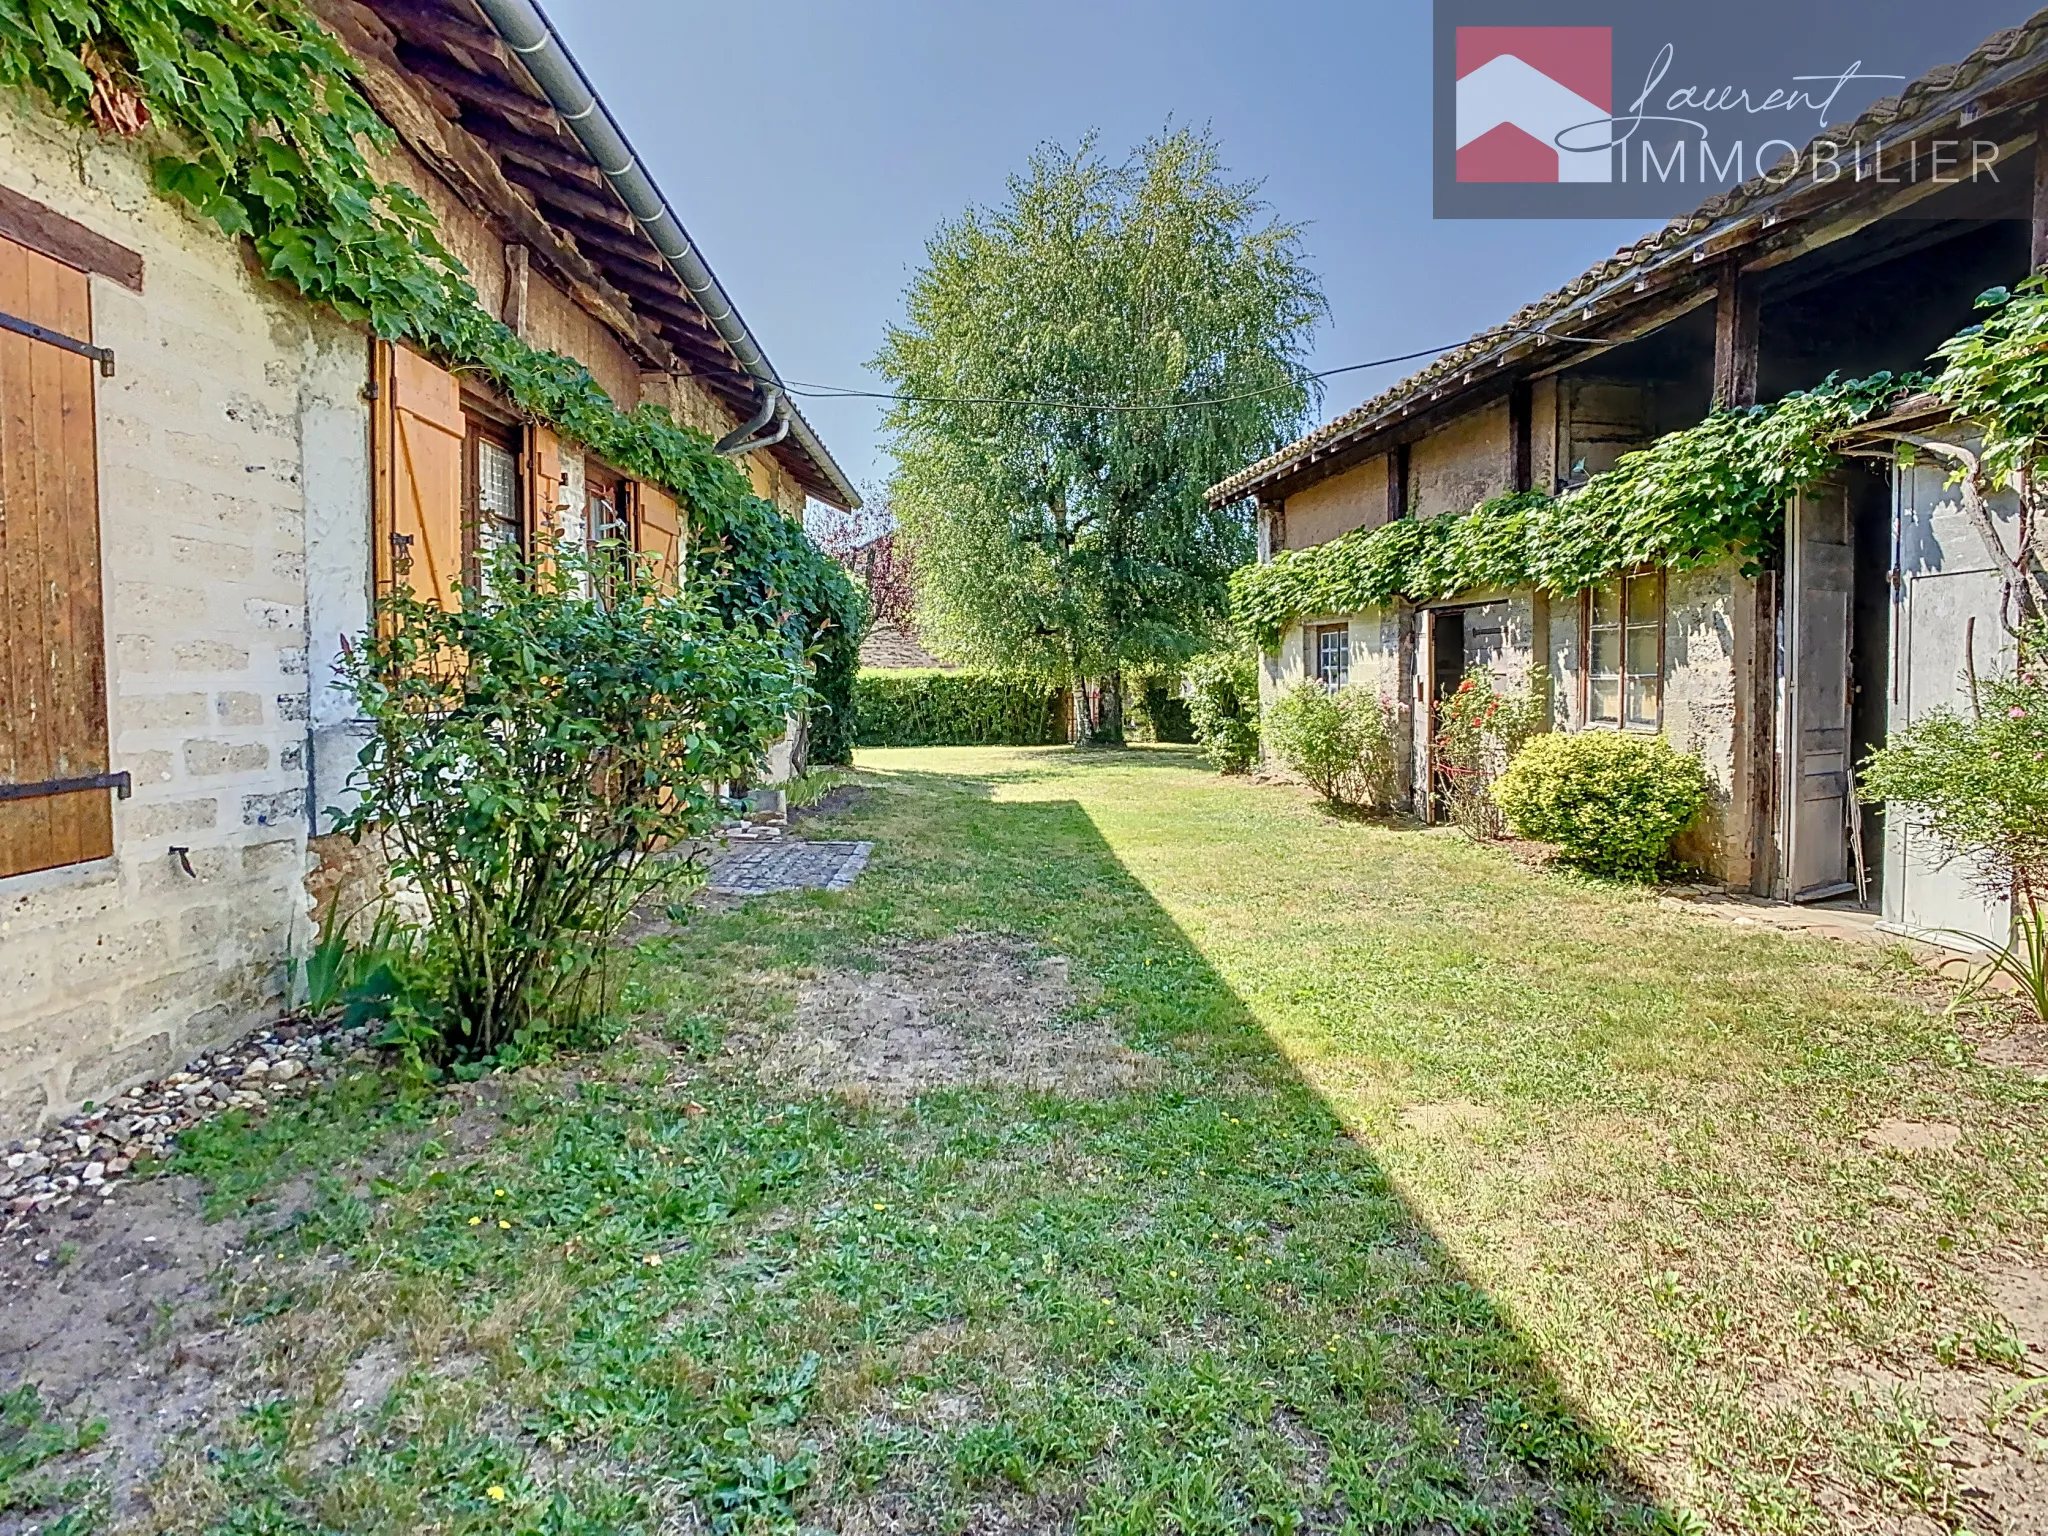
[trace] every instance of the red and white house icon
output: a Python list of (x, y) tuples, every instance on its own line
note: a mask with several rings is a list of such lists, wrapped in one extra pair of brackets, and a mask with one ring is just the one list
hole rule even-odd
[(1610, 182), (1613, 175), (1608, 123), (1613, 104), (1612, 29), (1605, 27), (1460, 27), (1456, 29), (1456, 180), (1461, 183)]

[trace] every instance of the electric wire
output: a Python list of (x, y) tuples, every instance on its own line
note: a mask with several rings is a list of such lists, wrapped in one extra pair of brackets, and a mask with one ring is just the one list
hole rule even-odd
[[(1093, 413), (1177, 411), (1235, 403), (1299, 388), (1299, 380), (1229, 395), (1170, 401), (1131, 401), (1100, 403), (1040, 399), (1027, 397), (915, 395), (785, 379), (780, 386), (785, 393), (807, 399), (862, 399), (907, 404), (976, 406), (1008, 406)], [(1314, 372), (1304, 377), (1319, 380), (1446, 354), (1470, 344), (1468, 340)], [(1553, 341), (1606, 346), (1614, 345), (1614, 339), (1568, 335), (1531, 328), (1517, 328), (1517, 334), (1540, 336)], [(723, 379), (729, 375), (692, 373), (692, 379)]]

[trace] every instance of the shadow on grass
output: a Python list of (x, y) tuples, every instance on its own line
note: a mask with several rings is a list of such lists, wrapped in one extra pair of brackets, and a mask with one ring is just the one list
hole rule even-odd
[[(1073, 958), (1101, 987), (1099, 1006), (1133, 1044), (1172, 1061), (1169, 1086), (1086, 1104), (989, 1092), (922, 1100), (921, 1156), (942, 1158), (959, 1135), (961, 1198), (997, 1206), (1058, 1253), (1060, 1272), (1083, 1298), (1099, 1289), (1123, 1316), (1107, 1332), (1128, 1345), (1121, 1355), (1087, 1327), (1039, 1360), (1064, 1386), (1021, 1393), (986, 1428), (1003, 1443), (1056, 1440), (1057, 1402), (1086, 1398), (1116, 1421), (1101, 1450), (1078, 1465), (1083, 1531), (1310, 1530), (1679, 1530), (1506, 1316), (1468, 1278), (1182, 929), (1126, 868), (1077, 801), (1002, 797), (1041, 774), (953, 774), (869, 766), (877, 791), (853, 819), (878, 851), (846, 914), (869, 940), (1008, 930)], [(990, 1126), (1007, 1114), (1053, 1127), (1035, 1167), (1007, 1159), (1000, 1194), (972, 1170)], [(977, 1301), (965, 1293), (949, 1324), (1011, 1324), (1037, 1336), (1049, 1327), (1044, 1304)], [(1090, 755), (1111, 768), (1190, 767), (1185, 751)]]
[[(875, 856), (852, 892), (771, 898), (701, 915), (642, 949), (635, 1010), (667, 1038), (509, 1079), (489, 1136), (470, 1143), (446, 1120), (363, 1194), (337, 1188), (293, 1228), (309, 1265), (271, 1264), (244, 1306), (270, 1318), (279, 1375), (247, 1386), (242, 1419), (174, 1470), (204, 1491), (205, 1530), (787, 1531), (1075, 1532), (1077, 1536), (1326, 1532), (1584, 1533), (1678, 1529), (1482, 1288), (1472, 1282), (1074, 799), (1016, 797), (1054, 772), (1020, 751), (1001, 772), (949, 773), (939, 750), (930, 769), (865, 766), (867, 793), (813, 834), (873, 837)], [(990, 1087), (929, 1092), (907, 1108), (799, 1094), (757, 1075), (749, 1038), (775, 1032), (802, 977), (827, 967), (871, 971), (893, 945), (942, 945), (959, 932), (1011, 933), (1072, 960), (1077, 1004), (1165, 1063), (1156, 1085), (1086, 1097)], [(294, 1138), (284, 1116), (200, 1169), (221, 1190), (248, 1198)], [(1104, 774), (1189, 766), (1184, 750), (1090, 756)], [(345, 1159), (343, 1131), (306, 1119), (304, 1149)], [(384, 1398), (349, 1384), (380, 1358), (396, 1380)]]

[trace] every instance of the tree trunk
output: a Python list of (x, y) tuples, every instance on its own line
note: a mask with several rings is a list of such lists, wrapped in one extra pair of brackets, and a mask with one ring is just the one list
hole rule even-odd
[(1095, 679), (1077, 678), (1073, 688), (1074, 708), (1074, 746), (1119, 747), (1124, 745), (1122, 709), (1122, 681), (1120, 672), (1112, 672)]

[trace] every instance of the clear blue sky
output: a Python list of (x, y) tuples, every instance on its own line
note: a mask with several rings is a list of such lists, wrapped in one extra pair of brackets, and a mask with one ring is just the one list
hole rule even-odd
[[(1644, 227), (1604, 222), (1433, 222), (1429, 187), (1429, 7), (1425, 0), (1318, 0), (1278, 9), (1256, 0), (784, 0), (768, 5), (708, 5), (699, 0), (541, 0), (785, 377), (873, 387), (867, 368), (933, 226), (972, 203), (993, 201), (1038, 142), (1072, 143), (1093, 128), (1111, 150), (1132, 146), (1172, 118), (1213, 127), (1234, 174), (1260, 179), (1276, 214), (1306, 225), (1306, 244), (1333, 311), (1316, 342), (1320, 369), (1461, 339), (1570, 278)], [(873, 403), (802, 400), (802, 408), (856, 483), (884, 480), (889, 464)], [(1400, 375), (1399, 367), (1332, 381), (1324, 413), (1344, 410)]]

